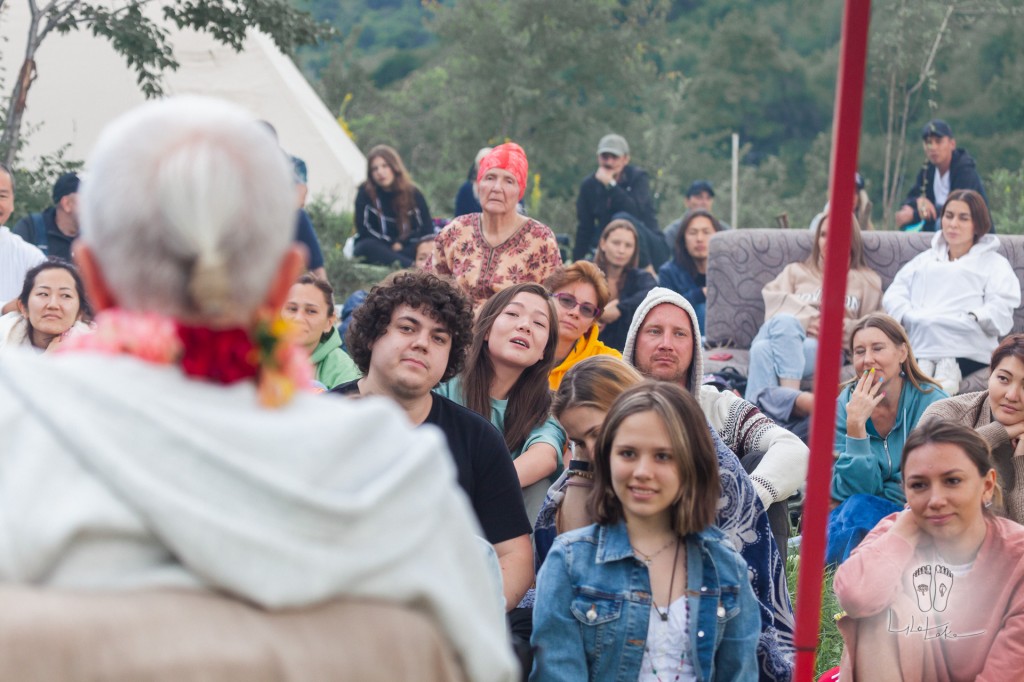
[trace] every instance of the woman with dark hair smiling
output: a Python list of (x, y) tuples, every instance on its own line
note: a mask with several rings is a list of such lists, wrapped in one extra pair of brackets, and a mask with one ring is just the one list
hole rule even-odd
[(1000, 336), (1012, 330), (1014, 310), (1021, 304), (1021, 286), (1009, 262), (999, 251), (1000, 240), (991, 233), (991, 217), (983, 196), (972, 190), (957, 190), (950, 193), (944, 205), (940, 231), (934, 235), (930, 249), (919, 254), (900, 269), (882, 299), (887, 312), (903, 325), (925, 372), (935, 377), (950, 395), (957, 394), (962, 377), (986, 366)]
[(558, 317), (547, 290), (539, 284), (525, 283), (508, 288), (494, 295), (482, 308), (474, 327), (474, 336), (462, 374), (439, 386), (438, 393), (484, 416), (503, 434), (513, 459), (522, 488), (529, 518), (535, 519), (551, 477), (558, 471), (566, 437), (560, 425), (549, 413), (551, 397), (548, 385), (548, 376), (554, 364), (558, 338), (555, 328)]
[(589, 510), (597, 523), (559, 536), (539, 573), (532, 642), (536, 651), (531, 680), (635, 680), (688, 679), (755, 680), (758, 676), (757, 642), (760, 630), (759, 610), (742, 556), (714, 525), (721, 487), (715, 450), (700, 406), (690, 394), (675, 384), (650, 382), (629, 389), (612, 404), (597, 439)]
[(29, 347), (41, 352), (56, 349), (70, 334), (90, 331), (86, 321), (91, 318), (91, 310), (85, 295), (83, 283), (75, 266), (61, 259), (52, 258), (34, 267), (27, 272), (22, 290), (17, 300), (17, 310), (0, 317), (0, 350), (16, 347)]
[(329, 283), (313, 275), (307, 274), (300, 277), (292, 286), (281, 312), (283, 318), (292, 322), (296, 333), (296, 342), (310, 352), (310, 361), (314, 368), (316, 381), (321, 383), (329, 390), (342, 383), (360, 378), (361, 374), (355, 364), (341, 346), (341, 337), (335, 325), (337, 321), (332, 288)]
[(962, 424), (975, 430), (991, 448), (991, 458), (998, 475), (998, 481), (1006, 499), (1006, 510), (1009, 517), (1019, 523), (1024, 523), (1024, 429), (1024, 334), (1014, 334), (1003, 340), (992, 354), (987, 390), (955, 396), (932, 404), (925, 412), (920, 423), (924, 424), (933, 421)]
[(397, 151), (388, 145), (377, 145), (367, 155), (367, 178), (357, 193), (354, 217), (357, 234), (353, 253), (373, 264), (388, 265), (396, 261), (403, 267), (409, 267), (414, 263), (417, 241), (433, 231), (433, 224), (429, 208), (423, 195), (413, 182)]
[(992, 513), (999, 505), (999, 491), (986, 442), (966, 426), (935, 421), (917, 428), (908, 439), (902, 453), (903, 488), (908, 502), (905, 508), (883, 519), (836, 573), (833, 587), (844, 612), (837, 623), (846, 644), (841, 667), (845, 679), (884, 682), (899, 680), (1020, 680), (1024, 634), (1024, 527)]

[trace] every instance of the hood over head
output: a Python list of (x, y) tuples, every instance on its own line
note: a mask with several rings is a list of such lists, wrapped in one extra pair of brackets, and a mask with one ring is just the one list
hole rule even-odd
[(623, 358), (626, 362), (635, 367), (635, 343), (637, 334), (644, 320), (653, 308), (664, 303), (673, 304), (685, 311), (689, 316), (694, 331), (693, 336), (694, 346), (687, 389), (696, 397), (703, 380), (703, 352), (700, 340), (699, 324), (694, 309), (687, 299), (673, 290), (661, 287), (655, 287), (647, 295), (635, 312), (628, 331), (623, 352)]

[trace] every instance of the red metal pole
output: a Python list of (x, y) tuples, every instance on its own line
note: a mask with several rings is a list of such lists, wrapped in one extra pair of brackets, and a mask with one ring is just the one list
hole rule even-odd
[(802, 527), (801, 560), (799, 570), (795, 642), (796, 648), (795, 682), (811, 682), (814, 674), (816, 649), (818, 645), (826, 529), (829, 508), (835, 426), (835, 398), (837, 394), (843, 333), (844, 305), (851, 239), (850, 235), (860, 132), (870, 9), (870, 0), (846, 0), (844, 13), (834, 112), (832, 162), (829, 191), (830, 203), (828, 237), (824, 263), (821, 330), (815, 368), (815, 408), (812, 415), (808, 480)]

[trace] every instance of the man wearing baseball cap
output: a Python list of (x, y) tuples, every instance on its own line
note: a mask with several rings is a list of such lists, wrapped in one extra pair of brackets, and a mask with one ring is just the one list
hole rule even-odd
[(927, 160), (922, 166), (904, 204), (895, 215), (897, 227), (901, 229), (932, 232), (940, 229), (941, 211), (948, 195), (953, 190), (970, 189), (979, 192), (987, 203), (987, 198), (981, 178), (977, 171), (975, 161), (966, 150), (958, 148), (950, 126), (942, 119), (933, 119), (922, 128), (921, 135)]
[[(714, 214), (713, 208), (715, 195), (712, 183), (708, 180), (701, 179), (693, 181), (687, 190), (684, 201), (685, 209), (684, 214), (678, 219), (669, 224), (664, 230), (665, 238), (670, 248), (673, 249), (683, 222), (691, 211), (702, 210)], [(715, 216), (723, 230), (731, 229), (731, 226)]]
[(630, 164), (630, 148), (625, 138), (617, 134), (608, 134), (601, 138), (597, 151), (598, 169), (581, 183), (577, 201), (577, 232), (572, 256), (577, 260), (586, 258), (596, 247), (601, 232), (617, 213), (625, 212), (642, 221), (647, 229), (655, 232), (659, 230), (647, 172)]
[(45, 255), (58, 257), (71, 262), (72, 245), (79, 233), (78, 210), (78, 202), (79, 176), (73, 172), (68, 172), (61, 175), (55, 182), (52, 192), (53, 205), (40, 213), (33, 213), (25, 217), (14, 226), (12, 232), (28, 243), (36, 245)]

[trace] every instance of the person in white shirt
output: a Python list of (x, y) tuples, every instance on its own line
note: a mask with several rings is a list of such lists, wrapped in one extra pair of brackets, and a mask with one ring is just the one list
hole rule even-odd
[[(0, 357), (0, 422), (4, 428), (0, 475), (0, 582), (81, 591), (177, 590), (226, 595), (272, 613), (357, 598), (399, 606), (427, 617), (472, 680), (513, 681), (517, 668), (507, 637), (500, 589), (476, 535), (479, 530), (439, 430), (413, 428), (404, 413), (388, 400), (334, 401), (305, 390), (313, 378), (307, 352), (293, 342), (278, 312), (307, 260), (294, 240), (293, 172), (270, 134), (247, 113), (225, 102), (193, 96), (150, 102), (119, 117), (101, 135), (89, 161), (90, 175), (82, 186), (82, 231), (75, 255), (96, 313), (96, 333), (69, 338), (55, 358), (23, 352)], [(359, 625), (376, 633), (380, 645), (350, 652), (348, 659), (371, 657), (379, 669), (397, 664), (395, 635), (405, 631), (365, 622)], [(389, 679), (420, 678), (408, 670)]]
[(945, 203), (941, 229), (933, 238), (931, 248), (919, 254), (900, 269), (882, 299), (886, 311), (906, 329), (914, 353), (925, 374), (935, 377), (948, 394), (956, 395), (962, 377), (986, 366), (1001, 337), (1012, 329), (1014, 311), (1021, 303), (1020, 283), (1008, 260), (998, 252), (1000, 239), (989, 233), (991, 219), (982, 195), (972, 190), (952, 191)]
[(10, 312), (15, 309), (17, 297), (22, 288), (27, 271), (45, 259), (44, 255), (37, 247), (24, 241), (10, 231), (6, 224), (14, 209), (15, 180), (12, 172), (4, 165), (0, 163), (0, 303), (3, 307), (2, 313)]

